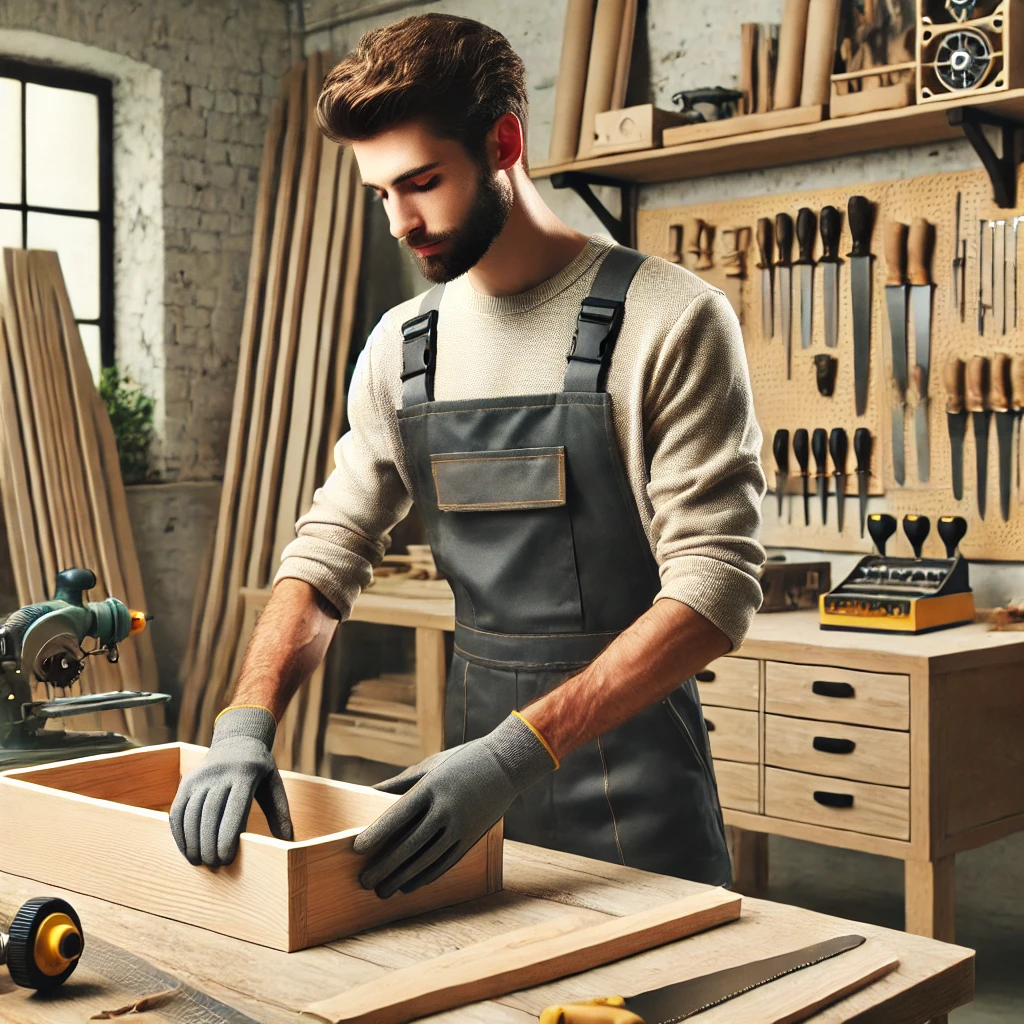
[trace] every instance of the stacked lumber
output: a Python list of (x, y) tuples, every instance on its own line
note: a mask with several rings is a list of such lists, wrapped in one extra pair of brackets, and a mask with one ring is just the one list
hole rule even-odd
[[(0, 255), (0, 489), (19, 603), (23, 605), (50, 600), (58, 572), (71, 567), (89, 568), (97, 575), (97, 586), (84, 597), (94, 602), (115, 596), (133, 609), (147, 610), (113, 430), (106, 409), (94, 385), (56, 253), (4, 249)], [(159, 690), (152, 636), (145, 631), (123, 642), (116, 665), (101, 657), (89, 658), (80, 681), (63, 695), (121, 690)], [(78, 716), (64, 720), (69, 729), (100, 728), (125, 732), (141, 743), (164, 741), (163, 705)]]
[[(315, 54), (286, 73), (269, 122), (262, 159), (241, 342), (221, 501), (206, 575), (197, 588), (190, 641), (182, 671), (183, 689), (178, 728), (179, 739), (208, 744), (216, 715), (229, 702), (244, 652), (286, 544), (295, 536), (295, 521), (311, 506), (314, 490), (329, 476), (344, 414), (344, 390), (362, 245), (363, 195), (352, 153), (322, 138), (315, 121), (315, 105), (329, 64), (325, 54)], [(315, 772), (314, 741), (319, 722), (323, 667), (296, 695), (279, 727), (275, 754), (281, 767)]]

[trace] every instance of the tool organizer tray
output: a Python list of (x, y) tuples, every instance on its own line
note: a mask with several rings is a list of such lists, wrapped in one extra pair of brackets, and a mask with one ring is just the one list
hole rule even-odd
[[(995, 423), (990, 424), (986, 519), (977, 516), (974, 433), (969, 423), (964, 448), (964, 493), (960, 503), (953, 498), (942, 367), (953, 354), (967, 362), (973, 354), (1024, 354), (1024, 308), (1018, 308), (1018, 330), (1012, 328), (1012, 277), (1006, 276), (1007, 334), (989, 313), (983, 338), (978, 336), (975, 313), (978, 284), (979, 220), (1012, 219), (1016, 212), (995, 206), (987, 173), (981, 169), (886, 182), (639, 211), (636, 217), (639, 250), (672, 259), (673, 226), (682, 225), (682, 264), (693, 270), (694, 223), (698, 218), (715, 227), (712, 268), (699, 275), (726, 292), (740, 316), (757, 418), (763, 433), (762, 464), (771, 492), (763, 507), (762, 541), (769, 546), (869, 553), (873, 548), (869, 536), (859, 537), (853, 432), (865, 426), (873, 436), (868, 511), (930, 516), (962, 515), (970, 525), (960, 550), (969, 560), (1024, 560), (1024, 495), (1013, 480), (1008, 522), (999, 517), (998, 460)], [(891, 426), (892, 353), (885, 303), (885, 224), (894, 220), (908, 224), (922, 216), (934, 226), (932, 330), (929, 396), (930, 482), (917, 481), (913, 420), (916, 396), (913, 383), (908, 384), (905, 440), (906, 484), (898, 487), (893, 478)], [(775, 280), (775, 337), (764, 339), (761, 322), (761, 282), (755, 232), (758, 219), (788, 212), (795, 221), (800, 207), (809, 206), (818, 216), (825, 205), (835, 206), (842, 215), (838, 293), (838, 348), (825, 347), (821, 264), (815, 264), (812, 345), (801, 349), (798, 247), (793, 245), (792, 378), (787, 380)], [(772, 438), (778, 428), (799, 429), (845, 427), (850, 439), (845, 525), (841, 534), (836, 530), (834, 477), (829, 479), (828, 522), (822, 526), (814, 478), (814, 460), (810, 461), (811, 522), (804, 526), (797, 464), (792, 454), (782, 517), (777, 516)], [(866, 196), (874, 205), (871, 334), (867, 408), (861, 417), (855, 413), (849, 253), (852, 245), (846, 206), (853, 193)], [(951, 266), (954, 254), (956, 192), (962, 192), (961, 239), (966, 238), (965, 315), (962, 323), (952, 304)], [(727, 279), (724, 257), (731, 247), (722, 232), (741, 227), (750, 228), (745, 280)], [(816, 386), (813, 356), (824, 352), (838, 358), (834, 397), (822, 397)], [(989, 237), (985, 229), (983, 299), (990, 304)], [(892, 555), (911, 556), (910, 544), (899, 530), (890, 543)], [(941, 557), (944, 548), (934, 530), (924, 545), (924, 556)], [(908, 366), (914, 367), (912, 320), (908, 325)], [(814, 259), (819, 260), (823, 246), (816, 228)], [(1018, 182), (1018, 195), (1024, 195), (1024, 172)], [(996, 295), (1004, 298), (997, 273)]]
[(296, 837), (293, 843), (273, 838), (263, 814), (254, 802), (234, 863), (215, 869), (190, 865), (176, 848), (167, 816), (181, 777), (203, 760), (208, 748), (182, 743), (174, 743), (3, 772), (0, 779), (0, 870), (281, 950), (292, 951), (334, 940), (391, 921), (484, 896), (502, 888), (502, 822), (498, 823), (458, 864), (438, 880), (408, 895), (399, 893), (385, 901), (360, 886), (357, 876), (364, 859), (352, 852), (353, 837), (398, 798), (369, 788), (282, 771)]

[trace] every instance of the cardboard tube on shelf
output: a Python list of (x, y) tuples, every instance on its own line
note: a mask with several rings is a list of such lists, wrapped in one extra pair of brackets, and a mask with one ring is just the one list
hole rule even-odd
[(589, 155), (593, 144), (596, 114), (611, 109), (612, 90), (618, 58), (620, 37), (622, 30), (625, 0), (598, 0), (589, 57), (577, 153), (578, 158), (582, 159)]
[(555, 106), (549, 150), (549, 162), (570, 162), (575, 159), (578, 146), (588, 63), (592, 38), (596, 0), (568, 0), (555, 101)]
[(809, 4), (809, 0), (786, 0), (779, 38), (778, 57), (772, 109), (785, 109), (797, 106), (800, 100)]
[(638, 0), (626, 0), (614, 79), (610, 109), (615, 110), (624, 108), (626, 104), (627, 92), (636, 26), (638, 7)]
[(755, 56), (757, 40), (757, 23), (742, 23), (741, 28), (741, 48), (739, 82), (738, 87), (744, 94), (743, 108), (742, 113), (751, 114), (755, 112), (756, 103), (755, 80)]
[(756, 112), (763, 113), (772, 110), (773, 85), (775, 66), (777, 31), (778, 26), (767, 23), (763, 23), (758, 26), (757, 67), (757, 105)]
[(834, 64), (840, 0), (810, 0), (808, 14), (800, 102), (801, 106), (828, 104), (830, 96), (830, 80)]

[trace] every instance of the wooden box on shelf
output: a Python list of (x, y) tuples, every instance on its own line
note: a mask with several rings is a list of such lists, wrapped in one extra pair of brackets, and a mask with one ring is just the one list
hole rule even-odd
[(684, 115), (678, 112), (658, 109), (650, 103), (599, 113), (595, 117), (595, 137), (590, 156), (596, 156), (661, 147), (664, 129), (686, 123)]
[(374, 789), (282, 771), (295, 833), (294, 843), (272, 838), (265, 816), (254, 802), (234, 863), (215, 869), (189, 864), (177, 849), (169, 828), (168, 812), (182, 776), (203, 760), (208, 748), (182, 743), (172, 743), (0, 773), (0, 870), (76, 891), (284, 951), (292, 951), (324, 943), (392, 921), (484, 896), (502, 888), (502, 825), (501, 821), (452, 869), (435, 882), (416, 891), (381, 900), (357, 881), (363, 859), (352, 852), (353, 838), (398, 798)]

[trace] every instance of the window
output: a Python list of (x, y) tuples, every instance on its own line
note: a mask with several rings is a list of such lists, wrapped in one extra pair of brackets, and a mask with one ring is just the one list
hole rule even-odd
[(98, 377), (99, 367), (113, 364), (113, 187), (112, 164), (112, 88), (109, 79), (0, 58), (0, 247), (51, 249), (58, 253), (73, 309), (93, 374)]

